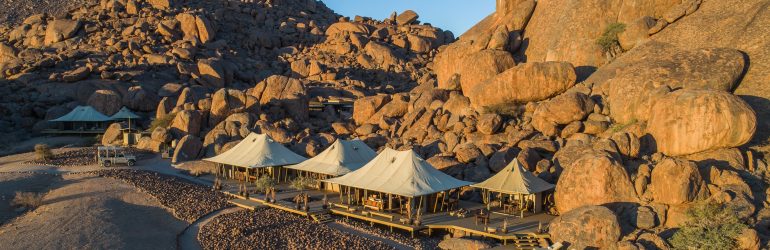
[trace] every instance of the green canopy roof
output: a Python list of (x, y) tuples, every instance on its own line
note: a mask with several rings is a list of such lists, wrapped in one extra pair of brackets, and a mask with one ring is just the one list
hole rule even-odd
[(127, 108), (126, 107), (122, 107), (119, 111), (112, 116), (110, 118), (114, 120), (125, 119), (140, 119), (141, 117), (137, 115)]
[(101, 122), (113, 120), (111, 118), (99, 112), (90, 106), (78, 106), (72, 110), (72, 111), (65, 115), (56, 119), (50, 120), (52, 122)]

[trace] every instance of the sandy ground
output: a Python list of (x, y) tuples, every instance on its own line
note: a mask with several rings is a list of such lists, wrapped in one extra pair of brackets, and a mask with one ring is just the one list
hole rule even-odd
[(11, 206), (11, 203), (17, 191), (24, 192), (36, 192), (34, 193), (46, 192), (52, 184), (62, 179), (60, 176), (44, 174), (18, 173), (7, 173), (5, 174), (0, 174), (0, 225), (24, 213), (25, 209), (18, 209)]
[(43, 143), (48, 145), (52, 148), (71, 147), (75, 147), (84, 146), (88, 143), (93, 143), (93, 137), (62, 136), (60, 137), (37, 137), (17, 143), (10, 147), (0, 148), (0, 156), (22, 153), (27, 152), (33, 152), (35, 144)]
[(176, 218), (168, 211), (152, 196), (139, 192), (131, 186), (117, 180), (77, 174), (63, 176), (61, 180), (55, 183), (44, 199), (44, 205), (11, 221), (0, 228), (0, 245), (4, 249), (176, 249), (176, 236), (186, 228), (187, 223)]

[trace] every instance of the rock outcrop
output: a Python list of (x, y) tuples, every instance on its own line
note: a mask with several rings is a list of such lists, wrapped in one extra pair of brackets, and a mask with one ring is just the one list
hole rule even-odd
[(639, 202), (634, 187), (627, 172), (621, 163), (604, 153), (590, 153), (583, 156), (569, 166), (566, 166), (556, 186), (555, 195), (555, 201), (556, 207), (560, 213), (566, 213), (576, 208), (587, 205), (602, 205), (614, 203), (635, 202)]
[(562, 62), (547, 62), (543, 63), (527, 63), (508, 69), (484, 82), (474, 86), (470, 89), (463, 88), (465, 95), (470, 98), (472, 106), (476, 108), (489, 107), (493, 107), (518, 103), (525, 103), (533, 101), (541, 101), (559, 94), (571, 87), (574, 86), (576, 77), (574, 68), (571, 64)]
[(739, 98), (726, 92), (707, 90), (679, 90), (666, 95), (656, 102), (651, 111), (651, 116), (646, 129), (653, 137), (659, 151), (671, 156), (681, 156), (715, 149), (735, 147), (743, 145), (751, 140), (756, 130), (756, 116), (751, 107)]
[(562, 242), (570, 249), (584, 249), (589, 248), (608, 249), (614, 247), (621, 235), (621, 227), (616, 216), (612, 211), (605, 207), (599, 206), (582, 206), (563, 214), (551, 221), (549, 228), (549, 232), (554, 242)]

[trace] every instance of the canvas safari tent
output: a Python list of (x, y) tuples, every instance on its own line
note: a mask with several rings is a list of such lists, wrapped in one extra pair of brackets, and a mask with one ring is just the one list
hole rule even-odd
[[(122, 107), (119, 111), (110, 117), (111, 120), (120, 121), (126, 121), (128, 124), (129, 128), (133, 127), (132, 125), (139, 119), (142, 117), (136, 114), (126, 107)], [(133, 124), (132, 122), (133, 119)]]
[(435, 212), (436, 203), (441, 202), (438, 198), (444, 199), (447, 195), (441, 195), (451, 190), (470, 185), (472, 183), (456, 179), (436, 169), (411, 150), (407, 151), (399, 151), (386, 148), (371, 161), (359, 169), (340, 177), (324, 180), (324, 182), (340, 185), (343, 189), (340, 195), (347, 194), (348, 203), (358, 204), (363, 203), (364, 207), (376, 210), (392, 211), (397, 207), (410, 210), (408, 215), (412, 215), (412, 209), (416, 206), (418, 211), (425, 211), (427, 207), (432, 207)]
[(96, 110), (90, 106), (78, 106), (67, 114), (58, 118), (48, 121), (59, 124), (59, 129), (75, 131), (93, 131), (97, 132), (99, 131), (103, 132), (107, 125), (112, 119)]
[(274, 140), (267, 135), (263, 134), (250, 133), (246, 138), (232, 148), (214, 157), (204, 159), (204, 161), (212, 162), (218, 164), (218, 173), (230, 178), (237, 178), (237, 175), (244, 175), (247, 180), (258, 178), (260, 175), (267, 174), (279, 180), (289, 178), (281, 167), (283, 166), (297, 164), (307, 159), (295, 153)]
[(547, 182), (536, 176), (522, 167), (518, 160), (514, 159), (502, 170), (495, 175), (484, 181), (470, 186), (484, 190), (483, 195), (485, 203), (489, 204), (493, 192), (499, 194), (499, 198), (520, 204), (531, 204), (524, 207), (520, 207), (538, 214), (542, 209), (543, 200), (542, 193), (556, 187), (552, 184)]
[(361, 140), (346, 140), (338, 139), (325, 150), (314, 157), (296, 165), (286, 166), (286, 168), (296, 170), (302, 175), (306, 175), (317, 180), (321, 180), (344, 175), (360, 168), (376, 157), (377, 153)]

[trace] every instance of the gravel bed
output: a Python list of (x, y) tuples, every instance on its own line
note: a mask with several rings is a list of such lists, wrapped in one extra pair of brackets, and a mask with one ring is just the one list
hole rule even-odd
[[(96, 147), (88, 147), (86, 148), (81, 148), (54, 154), (50, 159), (44, 160), (34, 160), (23, 162), (26, 164), (34, 164), (54, 166), (77, 166), (92, 165), (97, 163), (96, 158)], [(152, 152), (133, 148), (126, 148), (125, 151), (128, 154), (132, 154), (136, 156), (138, 161), (139, 160), (145, 159), (152, 155)]]
[(416, 249), (437, 249), (440, 239), (433, 237), (420, 236), (420, 237), (413, 238), (409, 235), (405, 233), (400, 233), (397, 231), (391, 231), (371, 226), (367, 223), (360, 221), (341, 217), (336, 219), (336, 222), (361, 231), (397, 242), (404, 245), (410, 246)]
[(217, 217), (201, 229), (198, 238), (204, 249), (367, 249), (393, 249), (392, 247), (382, 242), (353, 235), (331, 228), (324, 224), (317, 223), (305, 218), (270, 208), (259, 208), (254, 211), (241, 211)]
[(113, 170), (104, 170), (95, 172), (100, 176), (118, 179), (126, 182), (155, 197), (165, 206), (173, 210), (175, 217), (191, 223), (204, 216), (212, 212), (231, 206), (228, 202), (228, 198), (225, 194), (212, 190), (208, 187), (192, 183), (180, 178), (161, 174), (155, 172), (140, 170), (117, 169)]

